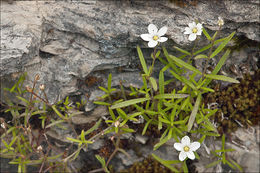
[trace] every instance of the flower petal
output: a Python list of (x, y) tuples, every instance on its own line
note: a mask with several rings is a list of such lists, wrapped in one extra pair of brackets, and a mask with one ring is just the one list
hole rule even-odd
[(186, 152), (182, 151), (181, 151), (179, 155), (179, 159), (180, 161), (184, 161), (185, 160), (187, 156)]
[(187, 157), (192, 160), (196, 159), (195, 158), (195, 154), (191, 151), (187, 152), (186, 153)]
[(157, 34), (159, 35), (157, 36), (162, 36), (166, 34), (168, 28), (165, 26), (163, 27), (159, 30)]
[(194, 29), (192, 28), (196, 27), (196, 23), (194, 22), (190, 23), (188, 25), (190, 29)]
[(148, 29), (149, 34), (154, 34), (158, 32), (158, 31), (157, 27), (153, 24), (149, 24)]
[(164, 42), (168, 40), (168, 38), (166, 37), (161, 37), (157, 40), (160, 42)]
[(183, 145), (180, 143), (174, 143), (174, 148), (179, 151), (183, 151)]
[(149, 34), (141, 34), (140, 37), (145, 41), (151, 41), (152, 40), (152, 36)]
[(199, 147), (200, 149), (200, 143), (198, 142), (192, 142), (190, 145), (190, 150), (192, 151), (196, 151)]
[(192, 29), (188, 27), (185, 27), (185, 31), (184, 34), (191, 34), (192, 33)]
[(189, 146), (190, 144), (190, 138), (188, 136), (184, 136), (181, 140), (182, 145), (185, 146)]
[(156, 41), (152, 40), (148, 42), (148, 47), (152, 47), (151, 48), (155, 47), (158, 43), (158, 41)]
[(196, 34), (193, 33), (189, 35), (189, 39), (190, 41), (194, 41), (196, 38)]
[(197, 35), (201, 35), (202, 31), (203, 30), (198, 28), (198, 30), (196, 34)]
[(197, 30), (201, 30), (203, 28), (201, 23), (198, 23), (196, 27), (199, 29)]

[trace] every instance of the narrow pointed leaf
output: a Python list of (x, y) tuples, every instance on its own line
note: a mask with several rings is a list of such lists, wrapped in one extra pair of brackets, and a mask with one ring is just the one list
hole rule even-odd
[(198, 111), (201, 99), (201, 98), (202, 97), (200, 93), (197, 98), (191, 114), (188, 122), (188, 131), (190, 131), (194, 123), (196, 115)]
[(195, 55), (194, 59), (199, 59), (206, 58), (204, 59), (208, 58), (208, 56), (203, 54), (200, 54), (196, 56)]
[(124, 107), (139, 103), (149, 100), (151, 99), (149, 98), (139, 98), (137, 99), (133, 99), (121, 102), (111, 106), (111, 109), (121, 108)]
[(192, 71), (201, 75), (202, 73), (197, 69), (191, 65), (176, 57), (171, 55), (169, 55), (170, 58), (179, 64)]
[(137, 46), (137, 50), (140, 61), (143, 69), (146, 75), (148, 75), (148, 71), (146, 63), (142, 52), (139, 46)]
[(155, 92), (156, 90), (157, 92), (157, 88), (158, 89), (156, 80), (152, 77), (150, 77), (149, 80)]
[(176, 46), (174, 46), (172, 47), (179, 51), (187, 55), (191, 55), (192, 54), (187, 51), (180, 48)]
[(225, 40), (225, 41), (222, 42), (218, 47), (210, 56), (210, 58), (212, 58), (218, 54), (226, 45), (232, 38), (234, 36), (235, 32), (231, 33)]
[(204, 76), (211, 79), (212, 79), (225, 81), (233, 83), (241, 83), (237, 80), (223, 75), (218, 75), (208, 74)]

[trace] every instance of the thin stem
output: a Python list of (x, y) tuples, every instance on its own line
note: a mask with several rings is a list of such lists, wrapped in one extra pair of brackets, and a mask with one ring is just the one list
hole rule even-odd
[(206, 61), (206, 66), (205, 64), (204, 69), (202, 75), (202, 79), (206, 78), (205, 77), (206, 72), (208, 64), (209, 64), (210, 57), (212, 53), (214, 44), (215, 42), (215, 40), (217, 36), (220, 32), (221, 26), (220, 26), (218, 31), (217, 32), (215, 36), (211, 42), (211, 46), (210, 51), (208, 55), (208, 57)]

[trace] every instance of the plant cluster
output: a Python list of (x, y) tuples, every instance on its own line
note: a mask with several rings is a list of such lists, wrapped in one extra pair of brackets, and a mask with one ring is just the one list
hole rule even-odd
[(255, 75), (251, 76), (248, 74), (246, 74), (239, 84), (233, 84), (224, 89), (215, 91), (214, 93), (209, 93), (205, 98), (204, 103), (210, 107), (215, 107), (219, 109), (212, 118), (215, 123), (220, 134), (227, 133), (229, 134), (234, 131), (239, 127), (248, 127), (253, 125), (257, 125), (259, 121), (258, 110), (258, 104), (260, 100), (259, 96), (260, 82), (259, 78), (258, 78), (260, 71), (258, 70)]
[[(11, 88), (6, 90), (16, 94), (22, 105), (15, 104), (7, 99), (7, 104), (6, 112), (10, 112), (12, 116), (12, 121), (8, 123), (2, 120), (1, 125), (5, 132), (1, 136), (1, 147), (0, 156), (13, 159), (9, 163), (18, 165), (18, 172), (26, 172), (27, 166), (34, 165), (40, 166), (38, 172), (73, 172), (69, 166), (71, 162), (77, 158), (81, 150), (87, 151), (88, 144), (94, 143), (96, 139), (109, 133), (112, 134), (111, 140), (114, 146), (112, 153), (107, 159), (99, 155), (94, 156), (101, 163), (101, 168), (89, 172), (110, 172), (110, 162), (118, 152), (122, 152), (126, 157), (130, 156), (121, 144), (121, 136), (127, 133), (134, 133), (138, 130), (131, 128), (130, 123), (143, 123), (145, 124), (142, 130), (142, 135), (146, 134), (148, 129), (152, 126), (157, 128), (161, 133), (159, 142), (155, 144), (153, 149), (156, 150), (164, 145), (168, 141), (172, 139), (176, 141), (174, 148), (180, 152), (179, 156), (179, 160), (164, 160), (153, 154), (152, 157), (158, 161), (173, 172), (188, 172), (187, 160), (190, 159), (200, 158), (197, 152), (203, 142), (207, 138), (215, 138), (220, 136), (215, 126), (212, 122), (211, 117), (219, 110), (209, 108), (204, 104), (202, 100), (205, 94), (215, 92), (210, 86), (213, 80), (220, 80), (235, 83), (239, 83), (239, 81), (230, 77), (218, 74), (221, 68), (224, 64), (230, 53), (229, 49), (224, 49), (228, 43), (234, 36), (235, 32), (224, 38), (218, 38), (219, 33), (224, 22), (220, 17), (218, 22), (219, 30), (211, 37), (201, 23), (192, 21), (186, 29), (184, 34), (189, 34), (188, 39), (195, 42), (194, 46), (191, 52), (182, 49), (175, 46), (173, 47), (183, 55), (177, 57), (168, 53), (167, 48), (159, 46), (168, 39), (165, 35), (168, 28), (165, 26), (158, 30), (156, 26), (151, 23), (148, 27), (148, 34), (142, 34), (141, 38), (148, 42), (148, 46), (154, 49), (151, 55), (152, 61), (152, 65), (147, 65), (146, 61), (143, 55), (141, 48), (137, 45), (137, 51), (142, 67), (142, 74), (143, 86), (139, 88), (134, 87), (126, 88), (121, 84), (119, 89), (112, 87), (112, 74), (108, 75), (108, 82), (106, 87), (98, 87), (105, 93), (95, 104), (107, 106), (110, 115), (105, 121), (108, 127), (100, 132), (97, 132), (94, 136), (89, 134), (96, 130), (102, 121), (101, 119), (92, 127), (87, 130), (82, 130), (78, 135), (72, 123), (71, 118), (76, 115), (82, 113), (77, 110), (84, 104), (83, 102), (74, 104), (70, 102), (68, 97), (64, 100), (54, 104), (50, 104), (46, 94), (44, 85), (38, 85), (40, 76), (36, 75), (34, 82), (32, 87), (27, 86), (25, 90), (21, 88), (26, 76), (22, 76), (18, 82)], [(66, 138), (71, 144), (61, 151), (51, 143), (46, 134), (47, 131), (54, 127), (61, 128), (65, 128), (63, 124), (66, 124), (75, 131), (73, 136)], [(241, 167), (233, 160), (227, 161), (226, 152), (234, 151), (231, 149), (224, 149), (225, 136), (222, 136), (222, 150), (212, 151), (218, 160), (207, 166), (213, 166), (221, 162), (229, 165), (241, 170)], [(217, 57), (220, 59), (211, 73), (205, 73), (210, 60)], [(205, 65), (202, 72), (191, 64), (197, 59), (205, 59)], [(176, 80), (180, 81), (182, 85), (180, 90), (174, 89), (169, 92), (165, 92), (166, 87), (176, 82)], [(199, 49), (197, 47), (197, 41), (203, 33), (209, 44)], [(160, 70), (158, 81), (154, 76), (153, 72), (155, 63), (161, 63), (165, 66)], [(41, 125), (36, 129), (31, 129), (30, 119), (37, 115)], [(165, 74), (166, 72), (172, 75), (171, 79), (165, 80)], [(120, 98), (115, 99), (115, 92), (120, 92)], [(29, 93), (29, 99), (24, 95)], [(42, 104), (41, 110), (37, 104)], [(190, 137), (195, 142), (190, 143)], [(36, 88), (41, 90), (37, 92)]]

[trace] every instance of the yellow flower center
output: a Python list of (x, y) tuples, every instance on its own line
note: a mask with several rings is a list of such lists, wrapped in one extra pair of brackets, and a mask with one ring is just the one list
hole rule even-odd
[(154, 37), (153, 35), (153, 40), (157, 41), (159, 38), (159, 37), (155, 35)]
[(191, 149), (187, 146), (185, 146), (184, 149), (185, 152), (187, 152)]
[(197, 28), (193, 28), (192, 31), (193, 33), (197, 33), (198, 29)]

